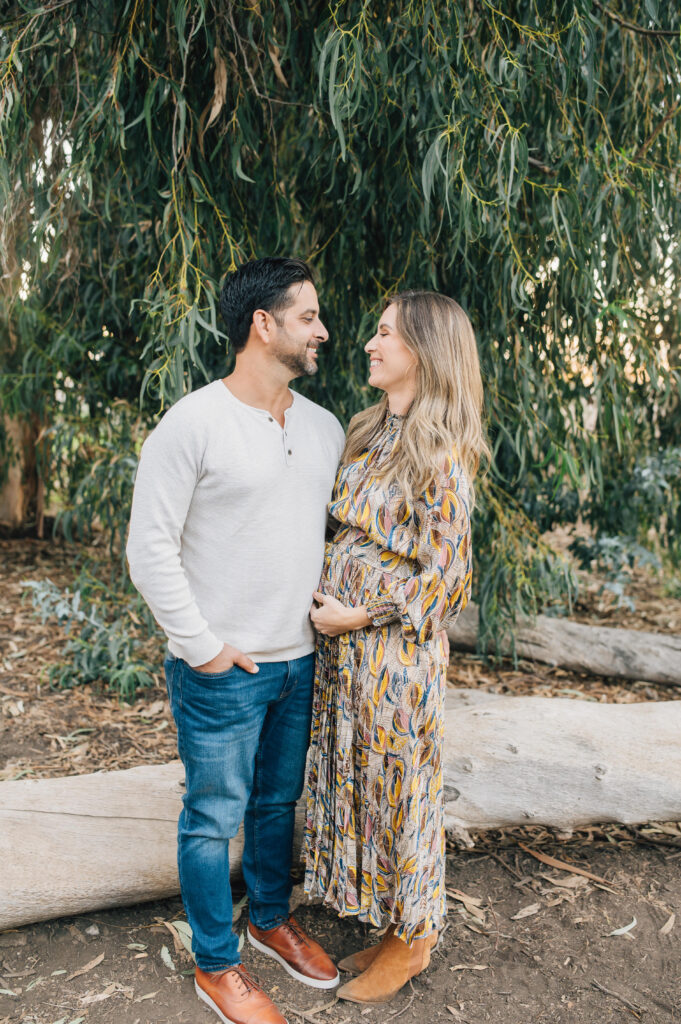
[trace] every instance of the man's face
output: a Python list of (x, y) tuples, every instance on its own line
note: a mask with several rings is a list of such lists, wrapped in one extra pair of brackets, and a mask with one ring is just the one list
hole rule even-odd
[(292, 372), (294, 376), (313, 375), (317, 372), (317, 352), (319, 345), (328, 340), (328, 334), (319, 317), (319, 308), (316, 290), (309, 281), (291, 286), (288, 297), (293, 301), (286, 309), (276, 314), (277, 334), (272, 349), (274, 357)]

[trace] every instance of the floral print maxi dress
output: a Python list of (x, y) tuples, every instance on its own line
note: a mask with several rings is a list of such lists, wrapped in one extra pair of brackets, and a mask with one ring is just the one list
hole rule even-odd
[(381, 434), (359, 458), (339, 469), (329, 510), (340, 525), (326, 553), (320, 590), (351, 606), (365, 605), (373, 625), (334, 637), (318, 636), (304, 847), (306, 893), (320, 896), (342, 916), (352, 915), (379, 927), (394, 921), (397, 935), (410, 942), (442, 926), (445, 913), (443, 793), (441, 764), (446, 663), (442, 632), (468, 602), (471, 580), (471, 549), (467, 483), (462, 467), (449, 456), (437, 481), (410, 506), (395, 484), (386, 489), (376, 477), (399, 439), (403, 418), (388, 413)]

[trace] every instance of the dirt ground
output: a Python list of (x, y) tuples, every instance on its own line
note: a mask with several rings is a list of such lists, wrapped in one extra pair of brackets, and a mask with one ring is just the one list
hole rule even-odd
[[(537, 827), (479, 834), (473, 851), (448, 851), (449, 920), (428, 969), (385, 1006), (359, 1007), (295, 983), (275, 964), (246, 945), (244, 959), (293, 1024), (431, 1021), (507, 1024), (597, 1024), (633, 1019), (655, 1024), (681, 1024), (681, 828), (667, 822), (640, 827), (606, 826), (559, 836)], [(174, 731), (161, 686), (145, 692), (135, 704), (127, 705), (93, 685), (56, 693), (46, 683), (46, 670), (59, 656), (64, 637), (57, 627), (40, 623), (23, 597), (21, 580), (49, 578), (60, 582), (72, 575), (73, 551), (44, 541), (0, 541), (0, 780), (65, 775), (165, 761), (175, 758)], [(88, 1024), (99, 1021), (120, 1024), (186, 1024), (217, 1019), (194, 995), (191, 959), (182, 942), (183, 907), (179, 898), (62, 919), (0, 933), (0, 1024)], [(450, 684), (525, 695), (536, 694), (615, 702), (678, 699), (681, 694), (643, 682), (627, 685), (526, 663), (493, 667), (474, 657), (455, 654), (450, 665)], [(681, 630), (681, 601), (667, 597), (662, 582), (642, 576), (632, 581), (637, 610), (616, 609), (596, 579), (585, 579), (575, 617), (661, 632)], [(351, 920), (340, 921), (322, 907), (301, 905), (296, 913), (301, 922), (337, 959), (376, 939), (367, 928)], [(244, 907), (235, 928), (244, 930), (247, 911)]]

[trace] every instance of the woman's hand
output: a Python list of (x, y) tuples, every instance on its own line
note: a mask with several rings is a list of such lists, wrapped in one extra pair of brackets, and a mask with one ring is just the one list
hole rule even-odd
[(314, 592), (313, 596), (316, 603), (312, 605), (310, 615), (314, 626), (318, 633), (331, 637), (369, 625), (371, 621), (364, 606), (354, 608), (344, 605), (334, 597), (318, 592)]

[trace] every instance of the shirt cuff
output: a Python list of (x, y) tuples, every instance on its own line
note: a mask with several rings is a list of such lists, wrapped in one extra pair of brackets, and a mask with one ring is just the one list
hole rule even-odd
[(192, 667), (202, 665), (210, 661), (220, 653), (223, 647), (223, 642), (217, 639), (211, 631), (207, 629), (196, 637), (184, 638), (180, 641), (175, 638), (169, 638), (169, 648), (175, 656), (184, 660)]
[(364, 606), (373, 626), (383, 626), (401, 618), (400, 614), (395, 605), (387, 596), (378, 596), (364, 601)]

